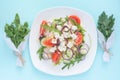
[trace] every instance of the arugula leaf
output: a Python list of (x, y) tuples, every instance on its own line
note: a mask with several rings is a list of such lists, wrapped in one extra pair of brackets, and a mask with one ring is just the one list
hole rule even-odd
[(75, 60), (71, 60), (71, 62), (70, 60), (68, 64), (67, 62), (63, 64), (65, 65), (62, 67), (62, 70), (66, 68), (68, 68), (69, 70), (70, 66), (73, 66), (74, 65), (76, 61)]
[(86, 33), (86, 31), (79, 23), (77, 26), (79, 31), (82, 33), (83, 36), (85, 31)]
[(69, 18), (70, 22), (74, 25), (77, 26), (79, 24), (73, 19)]
[(104, 35), (106, 42), (114, 30), (113, 28), (115, 20), (115, 18), (113, 18), (113, 15), (109, 16), (105, 14), (107, 13), (103, 12), (102, 13), (99, 17), (98, 22), (98, 30)]
[(17, 49), (19, 45), (22, 41), (24, 41), (24, 38), (29, 32), (30, 31), (28, 27), (28, 23), (26, 21), (23, 26), (22, 24), (21, 26), (20, 21), (20, 19), (18, 14), (16, 14), (14, 21), (9, 25), (10, 24), (6, 24), (5, 27), (5, 32), (7, 37), (9, 37), (14, 44)]
[(62, 18), (54, 19), (54, 21), (53, 21), (55, 24), (63, 26), (66, 21), (67, 21), (67, 16), (66, 18)]
[(44, 28), (50, 31), (59, 33), (60, 35), (61, 32), (53, 26), (43, 25)]
[(18, 13), (17, 13), (14, 20), (14, 23), (17, 27), (20, 23), (20, 19)]
[(69, 18), (71, 19), (69, 19), (72, 24), (76, 26), (77, 26), (78, 30), (83, 34), (85, 31), (85, 29), (73, 19)]
[(79, 53), (76, 53), (76, 54), (75, 58), (71, 60), (68, 62), (64, 62), (64, 67), (63, 65), (62, 70), (66, 68), (68, 68), (69, 70), (70, 66), (74, 66), (75, 63), (79, 63), (82, 59), (82, 57), (86, 56)]
[(69, 20), (68, 16), (66, 16), (65, 19), (67, 22)]
[(84, 57), (85, 55), (78, 53), (77, 53), (75, 57), (76, 62), (79, 63), (82, 59), (83, 55)]
[(39, 54), (39, 58), (40, 60), (43, 59), (43, 55), (44, 49), (46, 47), (42, 46), (41, 46), (37, 52)]
[(23, 26), (26, 27), (28, 27), (28, 23), (26, 21)]

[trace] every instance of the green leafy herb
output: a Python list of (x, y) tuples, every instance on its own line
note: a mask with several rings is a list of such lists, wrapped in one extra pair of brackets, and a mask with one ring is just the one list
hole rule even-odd
[(113, 15), (109, 16), (105, 14), (107, 13), (103, 12), (99, 17), (98, 22), (98, 30), (104, 35), (106, 42), (114, 30), (113, 29), (114, 24), (115, 20), (115, 18), (113, 18)]
[(66, 16), (65, 19), (67, 22), (69, 20), (68, 16)]
[(79, 63), (85, 55), (78, 53), (77, 53), (75, 57), (76, 62)]
[(75, 60), (71, 60), (71, 61), (68, 62), (70, 63), (64, 62), (64, 67), (63, 65), (62, 70), (66, 68), (68, 68), (69, 70), (70, 66), (73, 66), (74, 65), (76, 61)]
[(10, 24), (6, 24), (5, 27), (5, 32), (7, 37), (9, 37), (14, 44), (17, 49), (19, 45), (23, 40), (24, 42), (24, 38), (29, 32), (30, 31), (28, 27), (28, 23), (26, 21), (23, 26), (22, 24), (21, 26), (20, 22), (20, 19), (18, 14), (16, 14), (14, 21)]
[(60, 33), (60, 31), (53, 26), (43, 25), (44, 28), (52, 32), (55, 32)]
[(68, 68), (69, 70), (70, 66), (74, 66), (75, 63), (79, 63), (85, 55), (79, 54), (81, 53), (76, 53), (76, 54), (75, 58), (71, 60), (68, 62), (64, 62), (64, 67), (63, 65), (62, 70), (66, 68)]
[(85, 31), (86, 33), (86, 31), (79, 23), (77, 26), (79, 31), (82, 33), (83, 36)]
[(71, 19), (69, 19), (72, 24), (76, 26), (77, 26), (78, 30), (82, 33), (86, 32), (85, 31), (85, 29), (82, 29), (84, 28), (73, 19), (69, 18)]
[(43, 55), (44, 49), (46, 47), (42, 46), (41, 46), (37, 52), (39, 54), (39, 58), (40, 60), (43, 59)]
[(74, 19), (70, 18), (69, 17), (70, 22), (74, 25), (77, 26), (78, 24)]
[(67, 17), (65, 18), (59, 18), (54, 20), (54, 24), (55, 22), (58, 26), (59, 25), (63, 26), (67, 19)]

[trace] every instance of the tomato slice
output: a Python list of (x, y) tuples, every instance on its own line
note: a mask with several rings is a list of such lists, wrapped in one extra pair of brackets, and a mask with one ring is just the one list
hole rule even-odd
[(40, 34), (41, 36), (44, 35), (45, 31), (46, 30), (42, 27), (40, 27)]
[(52, 43), (52, 39), (54, 38), (45, 38), (41, 41), (42, 45), (43, 45), (47, 47), (53, 47), (55, 44)]
[(78, 36), (77, 37), (75, 41), (75, 45), (80, 45), (81, 44), (83, 40), (83, 35), (79, 32), (74, 33)]
[(42, 26), (43, 25), (47, 24), (47, 21), (43, 20), (42, 22)]
[(58, 63), (61, 57), (61, 53), (59, 51), (55, 51), (52, 55), (52, 60), (56, 65)]
[(79, 25), (81, 22), (79, 17), (75, 15), (71, 15), (70, 17), (69, 15), (69, 18), (75, 20)]
[(48, 23), (44, 20), (43, 20), (40, 26), (40, 36), (44, 35), (44, 34), (46, 31), (42, 26), (47, 24)]

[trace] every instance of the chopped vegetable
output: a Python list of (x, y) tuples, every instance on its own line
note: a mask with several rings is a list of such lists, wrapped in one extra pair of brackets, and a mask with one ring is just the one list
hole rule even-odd
[(45, 20), (43, 20), (41, 25), (40, 26), (40, 34), (42, 37), (45, 33), (45, 28), (43, 28), (43, 26), (48, 24), (47, 23)]
[(72, 59), (74, 54), (72, 50), (73, 49), (68, 49), (65, 51), (66, 52), (62, 54), (63, 59), (66, 60), (71, 60)]
[(80, 22), (80, 18), (79, 17), (75, 15), (71, 15), (70, 17), (69, 15), (69, 19), (71, 19), (75, 21), (76, 23), (77, 21), (77, 25), (78, 24), (82, 23)]
[(41, 40), (41, 44), (44, 46), (49, 47), (53, 47), (55, 44), (52, 43), (52, 39), (54, 38), (44, 38)]
[(56, 65), (58, 63), (61, 57), (61, 53), (59, 51), (55, 51), (52, 55), (52, 60)]
[(81, 33), (79, 32), (74, 33), (78, 36), (77, 37), (75, 41), (75, 45), (80, 45), (82, 43), (83, 39), (83, 37)]

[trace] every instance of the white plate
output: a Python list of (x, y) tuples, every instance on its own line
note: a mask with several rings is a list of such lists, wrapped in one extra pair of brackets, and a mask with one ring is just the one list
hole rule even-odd
[[(31, 28), (30, 36), (29, 41), (30, 54), (32, 61), (33, 65), (39, 70), (49, 74), (60, 76), (66, 76), (71, 75), (78, 74), (82, 73), (86, 71), (90, 68), (93, 63), (95, 57), (97, 46), (97, 38), (96, 27), (92, 17), (87, 13), (83, 11), (77, 9), (66, 7), (55, 7), (57, 8), (53, 8), (45, 10), (40, 12), (35, 19)], [(91, 37), (91, 45), (92, 45), (90, 50), (88, 54), (86, 56), (85, 60), (81, 61), (80, 63), (76, 64), (68, 70), (69, 69), (65, 69), (63, 70), (60, 68), (64, 65), (61, 65), (63, 64), (56, 66), (55, 67), (51, 61), (43, 61), (45, 60), (40, 61), (38, 56), (37, 54), (37, 50), (38, 50), (40, 46), (38, 38), (39, 38), (39, 30), (40, 24), (42, 20), (48, 20), (48, 21), (52, 20), (56, 18), (68, 16), (70, 15), (76, 15), (80, 17), (81, 21), (82, 24), (85, 29), (86, 29), (87, 33), (89, 33)]]

